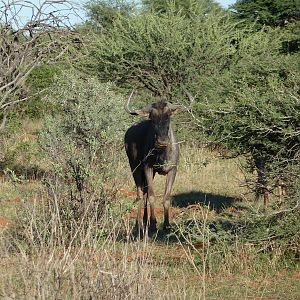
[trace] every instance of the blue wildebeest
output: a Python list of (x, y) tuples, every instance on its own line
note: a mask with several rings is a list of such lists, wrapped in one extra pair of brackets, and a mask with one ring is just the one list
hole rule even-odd
[[(165, 190), (163, 199), (164, 211), (164, 229), (168, 229), (170, 225), (169, 222), (169, 213), (171, 189), (175, 179), (179, 154), (179, 147), (174, 134), (171, 124), (171, 115), (184, 111), (188, 111), (191, 107), (194, 100), (192, 96), (187, 92), (186, 93), (191, 103), (188, 108), (181, 105), (176, 105), (166, 101), (160, 101), (141, 109), (131, 110), (129, 106), (133, 93), (132, 91), (125, 107), (126, 111), (131, 115), (148, 116), (149, 118), (131, 126), (127, 131), (125, 135), (125, 147), (129, 162), (136, 186), (137, 190), (138, 211), (137, 215), (136, 226), (139, 233), (144, 231), (148, 225), (147, 202), (150, 204), (150, 224), (149, 228), (150, 232), (156, 232), (156, 219), (154, 211), (154, 202), (155, 198), (153, 186), (153, 179), (156, 173), (166, 176)], [(142, 211), (144, 208), (144, 216), (142, 220)]]

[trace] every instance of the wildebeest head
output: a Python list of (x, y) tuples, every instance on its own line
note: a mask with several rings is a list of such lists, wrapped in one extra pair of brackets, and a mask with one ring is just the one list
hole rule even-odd
[(141, 109), (131, 110), (129, 106), (134, 90), (131, 94), (129, 97), (126, 105), (125, 110), (132, 115), (148, 116), (152, 123), (155, 139), (154, 143), (156, 148), (163, 148), (167, 147), (170, 143), (169, 131), (170, 125), (171, 115), (184, 111), (188, 111), (191, 107), (194, 100), (192, 96), (187, 92), (186, 93), (190, 101), (189, 108), (182, 105), (173, 104), (167, 101), (162, 100), (145, 107)]

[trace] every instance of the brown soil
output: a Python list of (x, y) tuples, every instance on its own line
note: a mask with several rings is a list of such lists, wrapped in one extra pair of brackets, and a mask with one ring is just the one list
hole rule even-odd
[(17, 197), (7, 200), (8, 203), (13, 204), (17, 204), (21, 202), (21, 198), (20, 197)]
[[(201, 205), (197, 204), (193, 204), (186, 207), (181, 208), (175, 207), (170, 207), (170, 217), (172, 218), (186, 214), (190, 214), (191, 212), (195, 213), (199, 213), (202, 214), (202, 210)], [(131, 198), (135, 198), (136, 196), (136, 192), (130, 191), (124, 188), (120, 188), (119, 192), (126, 197)], [(132, 209), (129, 213), (125, 215), (125, 218), (136, 219), (138, 211), (137, 209)], [(160, 208), (156, 208), (154, 209), (155, 215), (157, 218), (162, 218), (164, 214), (164, 210), (161, 206)], [(236, 210), (237, 209), (231, 207), (231, 208), (226, 209), (230, 212), (235, 212)], [(215, 215), (215, 210), (214, 212), (213, 210), (209, 212), (209, 215)], [(148, 208), (148, 215), (150, 215), (150, 208)], [(143, 218), (144, 211), (143, 209), (142, 212), (142, 216)], [(157, 195), (157, 197), (161, 196), (163, 195)]]
[(127, 197), (131, 198), (135, 198), (136, 196), (136, 192), (128, 191), (127, 189), (123, 188), (119, 190), (121, 194), (122, 194)]
[(229, 207), (224, 210), (228, 211), (226, 212), (233, 213), (237, 212), (237, 209), (234, 207)]
[(11, 204), (18, 204), (22, 202), (23, 201), (29, 202), (32, 203), (36, 201), (41, 201), (45, 200), (44, 196), (40, 195), (39, 197), (30, 197), (26, 198), (26, 200), (19, 197), (12, 198), (7, 200), (8, 203)]
[(300, 271), (298, 270), (294, 271), (294, 272), (292, 276), (292, 278), (296, 280), (300, 280)]
[(8, 219), (3, 217), (0, 217), (0, 227), (5, 227), (10, 225), (11, 223), (12, 222)]

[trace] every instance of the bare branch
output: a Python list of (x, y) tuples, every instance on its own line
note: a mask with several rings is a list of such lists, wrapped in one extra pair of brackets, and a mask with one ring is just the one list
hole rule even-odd
[(27, 101), (30, 97), (27, 96), (26, 80), (33, 70), (36, 67), (46, 63), (58, 62), (72, 47), (72, 37), (75, 37), (70, 24), (70, 14), (76, 14), (76, 10), (68, 0), (46, 0), (37, 2), (32, 0), (0, 0), (0, 102), (0, 114), (4, 123), (6, 119), (4, 111), (7, 107), (11, 107), (21, 102)]

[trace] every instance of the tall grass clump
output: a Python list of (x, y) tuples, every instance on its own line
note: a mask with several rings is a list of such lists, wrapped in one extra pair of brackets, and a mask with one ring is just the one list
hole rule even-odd
[(201, 216), (190, 216), (190, 218), (183, 221), (176, 222), (176, 229), (174, 233), (178, 240), (186, 250), (191, 264), (199, 273), (214, 277), (218, 274), (227, 274), (234, 275), (242, 273), (253, 276), (260, 276), (277, 272), (283, 269), (297, 269), (299, 266), (300, 250), (300, 225), (299, 202), (295, 201), (293, 207), (276, 210), (266, 213), (250, 208), (232, 213), (224, 210), (223, 212), (216, 216), (209, 217), (209, 209), (198, 206), (201, 213)]

